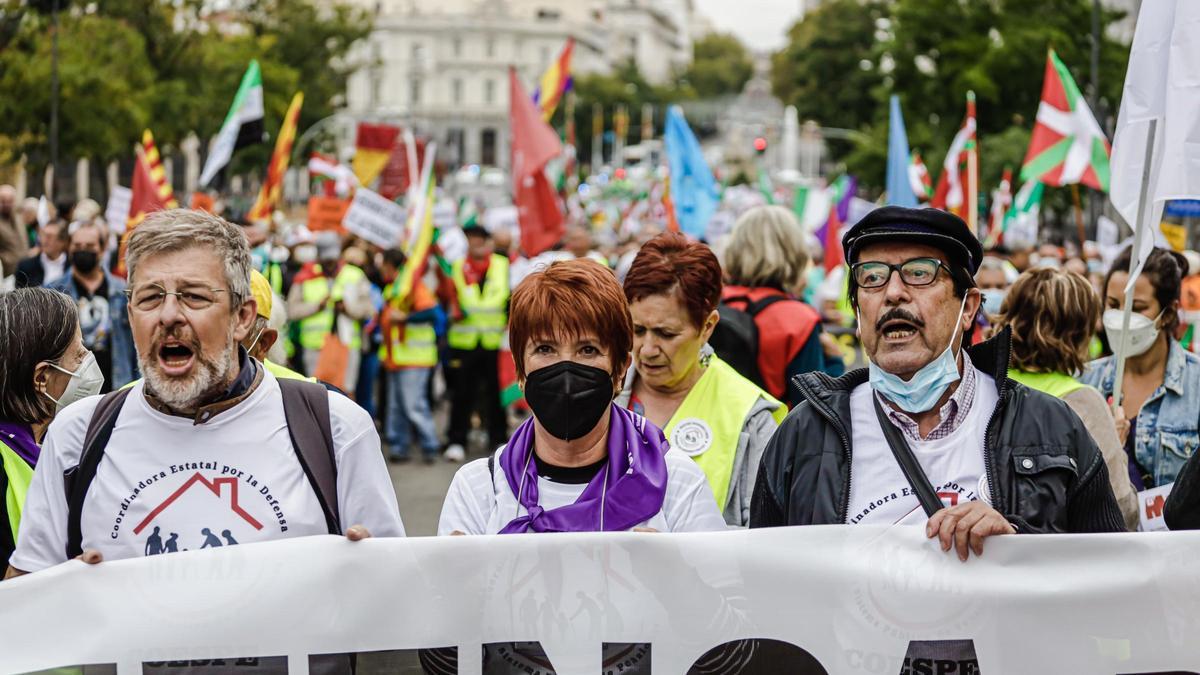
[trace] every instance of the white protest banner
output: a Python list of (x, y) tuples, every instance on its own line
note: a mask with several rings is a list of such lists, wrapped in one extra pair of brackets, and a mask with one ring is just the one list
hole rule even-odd
[(1145, 490), (1137, 493), (1139, 513), (1139, 529), (1144, 532), (1157, 531), (1167, 531), (1167, 527), (1164, 516), (1165, 502), (1173, 487), (1173, 483)]
[(120, 234), (125, 231), (132, 200), (132, 190), (115, 184), (109, 192), (109, 198), (106, 205), (105, 218), (109, 228), (113, 233)]
[(407, 214), (405, 208), (366, 188), (359, 188), (355, 194), (350, 206), (343, 217), (342, 224), (347, 231), (385, 249), (398, 246), (404, 235)]
[[(1025, 674), (1048, 673), (1127, 674), (1198, 669), (1200, 653), (1194, 630), (1200, 611), (1200, 532), (1019, 536), (988, 538), (983, 555), (963, 563), (912, 527), (828, 526), (693, 534), (616, 533), (505, 535), (351, 541), (327, 536), (186, 552), (88, 566), (76, 561), (0, 584), (0, 672), (11, 673), (82, 664), (115, 664), (119, 673), (172, 672), (169, 666), (276, 657), (293, 673), (308, 673), (309, 655), (357, 652), (359, 672), (421, 672), (398, 667), (412, 652), (380, 654), (386, 650), (449, 648), (426, 660), (427, 672), (503, 672), (579, 675), (642, 673), (681, 675), (698, 663), (722, 666), (704, 672), (737, 673)], [(366, 670), (372, 658), (391, 658), (390, 670)]]

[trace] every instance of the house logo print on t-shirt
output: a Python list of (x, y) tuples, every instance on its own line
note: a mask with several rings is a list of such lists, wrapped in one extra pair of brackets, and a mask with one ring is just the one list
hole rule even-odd
[[(112, 538), (117, 539), (121, 534), (121, 522), (132, 512), (145, 513), (132, 529), (144, 556), (236, 545), (244, 535), (256, 541), (268, 526), (257, 514), (257, 498), (263, 498), (281, 534), (288, 531), (288, 524), (278, 499), (251, 474), (216, 463), (205, 462), (171, 466), (138, 483), (129, 498), (122, 502), (120, 515), (113, 528)], [(187, 476), (179, 485), (160, 499), (158, 495), (171, 488), (172, 476), (177, 480)], [(221, 474), (208, 477), (198, 468)]]

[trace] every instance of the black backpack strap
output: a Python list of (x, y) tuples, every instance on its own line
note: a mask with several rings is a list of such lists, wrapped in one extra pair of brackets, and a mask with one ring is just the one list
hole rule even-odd
[(87, 429), (78, 465), (64, 471), (64, 484), (68, 510), (67, 525), (66, 555), (69, 560), (82, 554), (82, 539), (81, 524), (83, 503), (104, 454), (121, 409), (132, 388), (125, 388), (107, 394), (97, 403)]
[[(0, 521), (0, 564), (7, 565), (7, 561), (15, 550), (15, 545), (14, 536), (7, 522), (7, 517)], [(0, 499), (7, 499), (8, 481), (7, 473), (0, 464)]]
[(942, 509), (943, 505), (907, 442), (899, 430), (886, 415), (876, 395), (872, 391), (872, 398), (879, 424), (896, 460), (918, 499), (927, 516), (931, 517), (938, 511)]
[(768, 307), (778, 302), (791, 299), (784, 295), (769, 295), (755, 302), (748, 302), (745, 311), (753, 318)]
[(329, 534), (343, 534), (340, 518), (337, 484), (337, 467), (333, 443), (328, 392), (322, 385), (296, 379), (277, 379), (282, 393), (284, 411), (290, 437), (298, 459), (305, 474), (313, 488), (326, 520)]

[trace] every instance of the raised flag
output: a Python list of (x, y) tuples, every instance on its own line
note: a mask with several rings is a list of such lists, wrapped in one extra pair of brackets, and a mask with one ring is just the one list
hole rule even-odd
[(805, 185), (798, 185), (795, 191), (793, 202), (793, 211), (799, 221), (806, 231), (816, 232), (828, 222), (828, 216), (831, 205), (831, 190), (823, 187), (812, 187)]
[(977, 186), (974, 179), (978, 173), (972, 170), (972, 163), (975, 157), (976, 129), (975, 101), (973, 92), (968, 92), (967, 113), (963, 123), (953, 140), (943, 163), (943, 168), (930, 206), (951, 212), (967, 221), (974, 233), (974, 219), (969, 212), (972, 201), (971, 196), (977, 193)]
[(986, 242), (990, 246), (994, 246), (1003, 230), (1004, 219), (1013, 202), (1011, 187), (1012, 173), (1011, 169), (1006, 168), (1003, 173), (1002, 179), (998, 187), (991, 195), (991, 202), (988, 232)]
[(392, 125), (360, 122), (357, 126), (355, 148), (355, 153), (351, 162), (352, 169), (359, 183), (364, 186), (370, 185), (383, 171), (387, 165), (400, 133), (400, 128)]
[(908, 170), (908, 175), (911, 187), (919, 202), (929, 202), (932, 198), (934, 193), (930, 174), (920, 155), (919, 151), (914, 150), (911, 154)]
[(263, 120), (264, 114), (262, 81), (259, 63), (252, 59), (246, 71), (225, 119), (211, 147), (199, 180), (200, 187), (207, 186), (222, 168), (226, 166), (237, 149), (263, 141)]
[(841, 243), (841, 231), (843, 222), (838, 213), (839, 210), (836, 205), (830, 209), (829, 216), (822, 239), (824, 267), (827, 275), (837, 268), (841, 267), (845, 262), (844, 254)]
[(163, 209), (176, 208), (178, 204), (169, 183), (151, 132), (147, 128), (143, 133), (142, 141), (136, 149), (137, 157), (134, 168), (131, 192), (129, 216), (119, 249), (117, 265), (114, 273), (122, 277), (126, 276), (125, 261), (125, 242), (128, 235), (149, 213)]
[(1030, 145), (1021, 170), (1020, 178), (1025, 181), (1036, 180), (1051, 186), (1062, 186), (1080, 183), (1105, 192), (1109, 190), (1110, 172), (1109, 161), (1110, 145), (1069, 71), (1052, 48), (1048, 53), (1042, 93)]
[(296, 92), (282, 123), (273, 154), (269, 163), (266, 177), (255, 202), (245, 217), (251, 222), (269, 220), (274, 210), (282, 202), (282, 191), (284, 176), (288, 167), (292, 148), (296, 135), (299, 117), (303, 102), (303, 92)]
[[(410, 216), (408, 227), (410, 233), (405, 248), (406, 260), (396, 278), (386, 292), (385, 297), (407, 312), (424, 309), (413, 307), (418, 295), (414, 292), (420, 279), (425, 275), (435, 236), (434, 218), (435, 188), (433, 161), (437, 145), (431, 142), (427, 149), (425, 166), (421, 177), (422, 185), (416, 206)], [(384, 336), (391, 336), (396, 328), (402, 332), (399, 339), (403, 340), (406, 327), (403, 323), (397, 325), (392, 322), (392, 314), (386, 311), (382, 313), (381, 326)], [(387, 338), (384, 342), (384, 365), (390, 369), (399, 368), (400, 364), (396, 363), (392, 350), (393, 340)]]
[(672, 106), (667, 110), (664, 137), (671, 181), (671, 196), (679, 226), (684, 233), (697, 239), (704, 237), (709, 222), (716, 210), (719, 199), (716, 181), (703, 155), (699, 142), (690, 128), (679, 106)]
[(571, 63), (575, 41), (569, 37), (557, 59), (549, 65), (539, 80), (539, 84), (533, 94), (533, 100), (539, 109), (543, 120), (549, 122), (561, 100), (572, 86)]
[(1044, 185), (1037, 181), (1026, 181), (1015, 195), (992, 245), (1001, 243), (1010, 247), (1019, 246), (1035, 246), (1038, 238), (1040, 205), (1044, 192)]
[(338, 162), (335, 157), (319, 153), (313, 153), (310, 157), (307, 167), (311, 181), (316, 181), (325, 193), (326, 197), (346, 196), (354, 188), (358, 185), (356, 176), (350, 168)]
[(556, 133), (542, 118), (539, 111), (521, 85), (515, 69), (509, 67), (510, 93), (511, 157), (514, 203), (518, 210), (522, 249), (527, 257), (532, 258), (556, 244), (564, 233), (564, 217), (558, 197), (545, 174), (546, 163), (561, 153), (562, 145)]
[(918, 205), (917, 196), (918, 192), (913, 190), (909, 177), (910, 152), (899, 96), (893, 94), (890, 98), (890, 115), (888, 141), (888, 153), (886, 179), (886, 187), (888, 204), (903, 207), (914, 208)]

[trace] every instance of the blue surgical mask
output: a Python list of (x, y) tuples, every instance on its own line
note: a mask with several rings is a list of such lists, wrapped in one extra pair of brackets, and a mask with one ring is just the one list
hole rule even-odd
[(990, 289), (983, 292), (983, 309), (986, 315), (990, 317), (994, 316), (1000, 313), (1001, 307), (1006, 295), (1007, 290), (999, 289)]
[(910, 380), (906, 381), (895, 375), (884, 371), (873, 362), (869, 362), (869, 382), (872, 388), (900, 408), (912, 414), (925, 412), (931, 409), (942, 396), (950, 385), (959, 380), (961, 376), (957, 367), (957, 359), (952, 347), (957, 337), (966, 298), (965, 293), (950, 342), (942, 354), (915, 373)]

